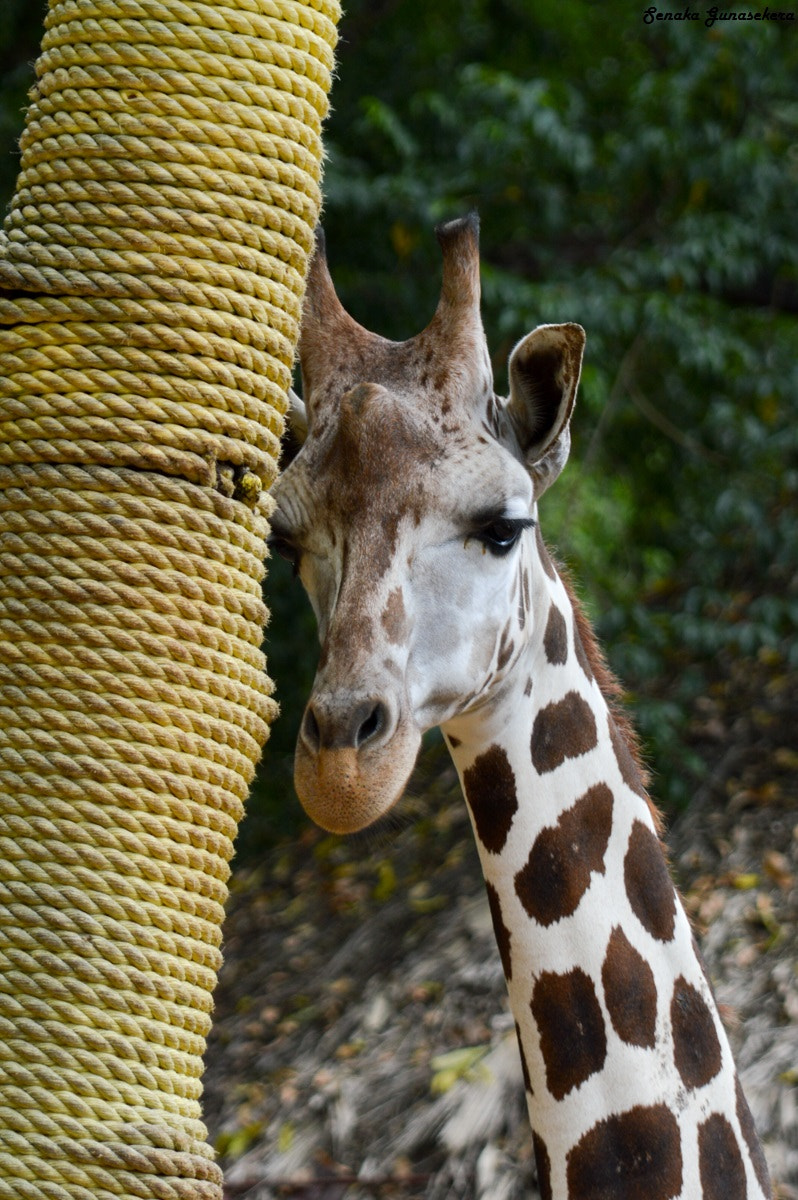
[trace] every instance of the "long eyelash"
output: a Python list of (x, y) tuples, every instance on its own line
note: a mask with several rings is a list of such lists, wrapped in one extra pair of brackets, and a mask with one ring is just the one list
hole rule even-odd
[(525, 530), (534, 527), (536, 523), (535, 517), (509, 517), (499, 514), (491, 514), (480, 518), (473, 524), (476, 532), (489, 529), (498, 524), (506, 526), (519, 534)]

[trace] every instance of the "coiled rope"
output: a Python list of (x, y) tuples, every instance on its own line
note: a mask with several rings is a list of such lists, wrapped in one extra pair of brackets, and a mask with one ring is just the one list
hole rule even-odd
[(337, 0), (249, 0), (197, 3), (174, 0), (51, 0), (22, 147), (21, 173), (0, 245), (0, 1199), (93, 1200), (107, 1197), (218, 1200), (222, 1181), (200, 1117), (201, 1067), (220, 955), (221, 923), (236, 824), (275, 708), (261, 653), (264, 538), (313, 229), (318, 219), (321, 142), (339, 10)]

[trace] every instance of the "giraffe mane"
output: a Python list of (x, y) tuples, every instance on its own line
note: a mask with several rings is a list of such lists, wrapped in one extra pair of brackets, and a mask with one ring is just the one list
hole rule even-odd
[(598, 642), (592, 625), (576, 592), (569, 570), (557, 560), (556, 568), (561, 578), (573, 610), (576, 629), (594, 677), (607, 704), (617, 729), (627, 748), (645, 790), (645, 797), (659, 836), (662, 840), (664, 824), (662, 815), (648, 792), (651, 776), (645, 763), (640, 739), (623, 701), (624, 689), (616, 676), (609, 667), (604, 653)]

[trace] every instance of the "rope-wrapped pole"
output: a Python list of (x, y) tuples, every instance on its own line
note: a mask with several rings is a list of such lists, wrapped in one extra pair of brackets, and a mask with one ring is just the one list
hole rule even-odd
[(100, 1197), (218, 1200), (222, 1182), (200, 1117), (201, 1058), (210, 1021), (233, 837), (274, 709), (260, 648), (266, 523), (308, 259), (320, 203), (321, 121), (326, 114), (338, 0), (190, 0), (52, 0), (22, 145), (21, 173), (0, 246), (0, 1199), (95, 1200)]

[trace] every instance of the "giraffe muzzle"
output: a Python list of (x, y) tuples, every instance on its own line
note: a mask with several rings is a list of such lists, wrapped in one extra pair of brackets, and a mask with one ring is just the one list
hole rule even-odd
[(315, 692), (307, 705), (298, 738), (295, 762), (295, 784), (298, 795), (308, 815), (326, 830), (336, 833), (350, 833), (366, 827), (386, 813), (400, 797), (414, 765), (420, 742), (420, 732), (391, 698)]

